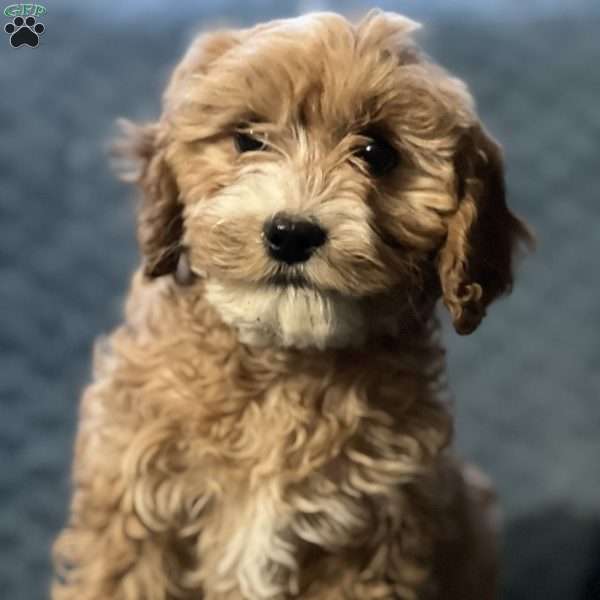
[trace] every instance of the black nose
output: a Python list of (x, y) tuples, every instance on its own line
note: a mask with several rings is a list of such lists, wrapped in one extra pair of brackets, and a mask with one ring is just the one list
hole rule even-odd
[(264, 239), (270, 255), (276, 260), (290, 264), (307, 261), (315, 249), (323, 245), (326, 240), (326, 233), (318, 224), (305, 220), (296, 220), (283, 215), (278, 215), (264, 225)]

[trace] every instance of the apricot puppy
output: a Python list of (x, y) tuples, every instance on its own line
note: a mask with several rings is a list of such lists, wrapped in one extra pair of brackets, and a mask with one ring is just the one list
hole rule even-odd
[(400, 16), (374, 11), (356, 25), (335, 14), (318, 14), (198, 37), (172, 75), (157, 123), (127, 127), (127, 150), (139, 166), (131, 176), (142, 189), (138, 235), (144, 262), (133, 278), (124, 324), (97, 346), (93, 381), (84, 393), (74, 463), (74, 489), (69, 523), (56, 543), (55, 600), (248, 600), (493, 599), (496, 592), (491, 492), (482, 478), (450, 457), (451, 415), (443, 397), (443, 353), (436, 335), (435, 305), (441, 297), (461, 335), (475, 330), (491, 302), (512, 287), (512, 253), (530, 234), (506, 206), (500, 150), (479, 122), (466, 86), (422, 55), (410, 38), (417, 24)]

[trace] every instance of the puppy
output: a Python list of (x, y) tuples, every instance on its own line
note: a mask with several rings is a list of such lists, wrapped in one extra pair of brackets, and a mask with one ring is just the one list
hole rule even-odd
[(506, 206), (500, 150), (479, 122), (466, 86), (423, 57), (410, 38), (417, 24), (397, 15), (375, 12), (354, 25), (336, 14), (320, 14), (199, 36), (175, 70), (165, 93), (162, 116), (155, 124), (127, 127), (127, 150), (138, 164), (131, 176), (142, 189), (138, 232), (143, 261), (131, 284), (124, 324), (97, 346), (93, 381), (84, 393), (75, 452), (74, 489), (69, 523), (56, 543), (55, 600), (250, 600), (491, 599), (496, 593), (491, 491), (481, 477), (460, 466), (446, 449), (451, 439), (451, 417), (443, 392), (443, 359), (434, 311), (441, 297), (459, 334), (468, 334), (478, 326), (491, 302), (512, 287), (512, 253), (530, 234)]

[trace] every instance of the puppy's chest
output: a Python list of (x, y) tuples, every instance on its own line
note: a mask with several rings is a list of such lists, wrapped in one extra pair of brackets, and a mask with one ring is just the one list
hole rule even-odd
[[(214, 504), (214, 514), (207, 522), (207, 530), (200, 534), (206, 547), (205, 558), (209, 553), (216, 586), (224, 592), (239, 588), (245, 597), (259, 599), (288, 597), (298, 593), (307, 554), (334, 553), (353, 547), (358, 543), (371, 543), (388, 528), (394, 513), (400, 511), (402, 506), (398, 477), (390, 476), (383, 466), (366, 475), (362, 466), (354, 463), (353, 458), (343, 452), (311, 468), (298, 465), (295, 477), (289, 470), (258, 477), (258, 484), (250, 471), (246, 480), (228, 490), (224, 483), (222, 501)], [(256, 463), (255, 472), (261, 471), (261, 463)]]
[[(274, 376), (282, 371), (282, 364), (256, 360), (225, 363), (218, 356), (201, 360), (189, 368), (170, 368), (169, 375), (175, 375), (174, 401), (180, 403), (185, 418), (178, 419), (178, 447), (185, 453), (176, 457), (179, 484), (186, 490), (176, 496), (193, 506), (203, 506), (202, 512), (185, 509), (187, 527), (197, 531), (203, 573), (212, 580), (210, 585), (225, 592), (240, 589), (246, 597), (259, 599), (284, 597), (297, 591), (307, 548), (334, 553), (364, 542), (374, 543), (392, 527), (399, 526), (402, 509), (402, 484), (412, 482), (420, 471), (431, 432), (418, 429), (430, 418), (431, 406), (413, 401), (418, 391), (417, 378), (395, 383), (369, 397), (354, 379), (344, 378), (317, 368)], [(164, 481), (164, 474), (156, 474), (166, 489), (174, 488), (176, 482)], [(167, 510), (156, 501), (155, 511)], [(390, 392), (394, 399), (382, 398)]]
[[(238, 586), (247, 598), (282, 598), (297, 592), (307, 551), (335, 553), (362, 543), (372, 543), (400, 522), (398, 515), (402, 510), (401, 484), (414, 480), (416, 470), (408, 466), (406, 450), (394, 444), (393, 424), (382, 417), (357, 417), (356, 422), (349, 423), (341, 410), (336, 416), (319, 414), (318, 423), (292, 419), (278, 431), (272, 423), (257, 436), (256, 442), (238, 446), (238, 456), (246, 455), (243, 469), (235, 469), (235, 483), (226, 467), (219, 474), (224, 496), (214, 504), (214, 518), (209, 520), (210, 532), (206, 532), (213, 571), (218, 577), (217, 585), (224, 591)], [(220, 540), (215, 547), (212, 540)]]

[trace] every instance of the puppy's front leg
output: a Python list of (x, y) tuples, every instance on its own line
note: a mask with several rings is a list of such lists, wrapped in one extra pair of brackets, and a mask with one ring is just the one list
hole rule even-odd
[[(310, 509), (311, 505), (320, 506), (322, 510), (296, 515), (294, 530), (305, 540), (311, 540), (312, 544), (303, 563), (302, 588), (306, 593), (300, 596), (309, 600), (422, 600), (426, 599), (433, 564), (434, 530), (432, 526), (431, 503), (417, 481), (404, 484), (394, 484), (386, 489), (383, 485), (379, 494), (340, 493), (326, 497), (311, 498), (305, 495), (302, 504)], [(348, 469), (353, 484), (358, 481), (358, 472)], [(339, 487), (350, 490), (350, 480)]]
[[(52, 600), (169, 600), (173, 598), (201, 598), (200, 590), (192, 584), (182, 590), (183, 574), (194, 562), (196, 531), (184, 528), (185, 509), (179, 499), (181, 476), (175, 467), (174, 442), (177, 438), (170, 427), (141, 427), (135, 434), (120, 425), (108, 424), (96, 429), (84, 419), (79, 432), (74, 469), (74, 492), (69, 523), (56, 542), (54, 552), (58, 577), (52, 588)], [(199, 508), (189, 505), (189, 511), (193, 512)]]
[(392, 539), (381, 540), (379, 547), (365, 546), (354, 551), (321, 557), (317, 567), (318, 573), (306, 574), (313, 582), (302, 597), (309, 600), (432, 600), (429, 590), (430, 562), (428, 556), (424, 556), (423, 547), (418, 550), (406, 546), (406, 536), (412, 536), (415, 532), (406, 531)]

